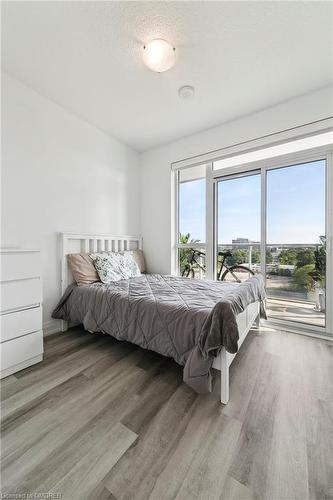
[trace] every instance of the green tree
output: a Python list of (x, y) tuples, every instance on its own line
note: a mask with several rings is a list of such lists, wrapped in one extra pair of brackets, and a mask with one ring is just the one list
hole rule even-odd
[(273, 257), (272, 252), (269, 248), (267, 251), (266, 249), (266, 262), (267, 264), (271, 264), (273, 261)]
[(279, 263), (283, 265), (295, 265), (296, 263), (297, 258), (297, 254), (296, 250), (292, 249), (286, 249), (281, 251), (278, 257)]
[(244, 249), (237, 249), (232, 252), (232, 256), (228, 257), (227, 257), (226, 261), (227, 265), (231, 266), (233, 265), (245, 263), (247, 259), (247, 251)]
[(297, 252), (296, 262), (296, 266), (297, 268), (301, 268), (307, 265), (314, 264), (315, 264), (315, 253), (314, 249), (302, 249)]
[(261, 259), (260, 250), (256, 249), (255, 248), (252, 252), (252, 263), (255, 264), (260, 263)]
[(315, 282), (319, 283), (321, 287), (325, 287), (326, 269), (326, 246), (327, 245), (323, 244), (316, 248), (314, 252), (315, 264), (315, 268), (311, 275)]
[(304, 266), (296, 269), (293, 275), (294, 282), (296, 286), (296, 288), (301, 289), (305, 289), (309, 291), (313, 290), (314, 286), (314, 281), (312, 275), (313, 272), (315, 268), (315, 264), (307, 264)]
[[(188, 248), (182, 248), (180, 249), (179, 250), (179, 267), (180, 275), (183, 275), (182, 274), (188, 265), (190, 265), (191, 260), (193, 252), (192, 248), (186, 249)], [(182, 234), (181, 232), (179, 235), (179, 244), (197, 243), (199, 241), (190, 238), (190, 233)]]

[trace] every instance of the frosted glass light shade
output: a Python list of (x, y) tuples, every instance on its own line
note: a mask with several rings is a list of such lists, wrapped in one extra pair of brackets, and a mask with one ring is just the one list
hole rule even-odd
[(160, 39), (156, 39), (148, 43), (144, 48), (143, 57), (143, 61), (147, 67), (153, 71), (158, 72), (163, 72), (169, 70), (175, 63), (175, 49), (167, 41)]

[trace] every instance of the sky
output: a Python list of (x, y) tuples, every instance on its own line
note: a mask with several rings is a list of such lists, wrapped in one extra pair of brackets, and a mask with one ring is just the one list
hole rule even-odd
[[(267, 173), (267, 243), (319, 243), (319, 235), (325, 235), (325, 159), (309, 163), (271, 170)], [(218, 242), (227, 244), (237, 237), (260, 241), (260, 174), (219, 181), (217, 190), (218, 198)], [(180, 233), (191, 233), (191, 238), (205, 242), (205, 179), (201, 179), (180, 184), (179, 212), (180, 216), (179, 223)]]

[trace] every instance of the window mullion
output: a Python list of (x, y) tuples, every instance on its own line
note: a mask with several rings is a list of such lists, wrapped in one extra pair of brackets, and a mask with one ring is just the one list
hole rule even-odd
[(214, 279), (214, 225), (214, 193), (213, 170), (213, 163), (206, 164), (206, 279)]

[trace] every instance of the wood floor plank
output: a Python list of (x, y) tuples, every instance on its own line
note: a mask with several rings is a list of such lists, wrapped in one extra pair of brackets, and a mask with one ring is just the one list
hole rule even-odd
[(224, 488), (219, 500), (255, 500), (249, 488), (246, 487), (231, 477), (228, 477), (225, 483)]
[(93, 352), (98, 352), (100, 357), (101, 353), (98, 347), (106, 341), (101, 337), (93, 339), (94, 340), (89, 339), (89, 342), (83, 343), (74, 350), (69, 349), (69, 352), (53, 360), (47, 359), (22, 371), (24, 374), (18, 378), (20, 384), (18, 388), (14, 388), (11, 390), (9, 389), (1, 392), (2, 406), (5, 406), (6, 400), (13, 396), (18, 396), (26, 388), (30, 389), (33, 387), (42, 385), (47, 379), (53, 380), (60, 371), (64, 379), (71, 377), (70, 373), (64, 368), (68, 367), (68, 363), (80, 363), (80, 361), (85, 355), (89, 358)]
[[(109, 384), (107, 380), (93, 381), (90, 385), (86, 383), (88, 387), (79, 388), (76, 395), (68, 395), (69, 401), (63, 401), (57, 408), (52, 411), (50, 416), (42, 412), (38, 418), (34, 417), (33, 422), (28, 422), (23, 430), (23, 435), (28, 436), (28, 440), (20, 440), (20, 447), (14, 435), (7, 437), (12, 446), (11, 453), (7, 452), (3, 459), (3, 474), (6, 479), (2, 482), (6, 488), (9, 483), (25, 484), (28, 476), (38, 475), (39, 464), (47, 459), (50, 463), (50, 456), (54, 451), (61, 450), (63, 446), (68, 447), (72, 436), (77, 437), (89, 430), (92, 425), (94, 426), (96, 417), (111, 406), (116, 415), (116, 419), (120, 420), (128, 405), (122, 397), (122, 390), (130, 387), (134, 388), (141, 375), (146, 378), (148, 373), (138, 368), (128, 371), (127, 366), (117, 367), (122, 374), (116, 378), (114, 371), (112, 375), (113, 383)], [(40, 429), (39, 440), (35, 440), (36, 433), (26, 432), (32, 425)], [(62, 456), (61, 460), (54, 460), (54, 470), (64, 461)], [(117, 412), (121, 406), (117, 405), (122, 399), (123, 409), (122, 413)], [(49, 479), (51, 474), (47, 473)]]
[(50, 491), (55, 493), (61, 492), (63, 500), (72, 500), (74, 497), (82, 499), (90, 499), (92, 493), (106, 474), (118, 461), (130, 446), (134, 443), (138, 436), (119, 422), (116, 425), (102, 435), (100, 439), (95, 439), (87, 454), (71, 469), (64, 476)]
[(333, 343), (270, 329), (253, 330), (246, 339), (230, 370), (231, 398), (228, 405), (221, 405), (217, 399), (218, 382), (212, 395), (198, 395), (182, 382), (182, 369), (171, 360), (104, 335), (92, 335), (79, 328), (45, 338), (45, 361), (1, 381), (3, 406), (1, 430), (2, 494), (15, 493), (58, 492), (70, 500), (92, 499), (114, 500), (327, 500), (333, 497)]
[(68, 397), (73, 396), (78, 386), (87, 385), (87, 377), (82, 373), (78, 373), (78, 374), (57, 385), (39, 396), (25, 403), (14, 411), (8, 414), (3, 420), (1, 424), (1, 430), (4, 431), (8, 429), (8, 433), (19, 432), (19, 427), (24, 427), (22, 424), (32, 419), (35, 415), (37, 416), (42, 411), (47, 408), (49, 409), (60, 404)]
[(316, 400), (316, 404), (311, 414), (305, 415), (306, 425), (306, 432), (308, 479), (309, 497), (314, 500), (329, 499), (333, 499), (333, 401), (329, 402), (321, 400)]
[(214, 500), (221, 497), (228, 474), (229, 469), (233, 459), (233, 450), (241, 431), (241, 423), (233, 418), (222, 415), (215, 422), (211, 429), (211, 434), (207, 434), (201, 445), (201, 447), (194, 459), (183, 483), (175, 498), (178, 500), (197, 499), (207, 498), (207, 500)]
[(224, 415), (220, 403), (207, 396), (199, 396), (192, 408), (190, 420), (173, 453), (164, 469), (157, 479), (149, 497), (150, 500), (166, 499), (205, 498), (220, 498), (233, 455), (232, 454), (233, 446), (239, 435), (241, 427), (241, 422)]
[(297, 375), (290, 380), (282, 369), (277, 375), (279, 378), (279, 391), (275, 406), (273, 436), (270, 459), (267, 465), (268, 471), (265, 492), (266, 498), (277, 498), (281, 500), (288, 500), (291, 498), (299, 500), (305, 500), (309, 499), (309, 493), (308, 482), (303, 479), (308, 476), (307, 445), (304, 405), (304, 392), (306, 389), (301, 378)]
[(3, 390), (7, 387), (12, 385), (13, 383), (17, 383), (18, 381), (18, 380), (17, 376), (13, 375), (11, 375), (1, 380), (1, 390)]
[(274, 418), (276, 410), (276, 404), (279, 387), (279, 378), (277, 377), (278, 357), (267, 353), (263, 358), (260, 367), (260, 377), (257, 377), (255, 386), (253, 390), (251, 399), (246, 412), (238, 441), (235, 446), (234, 459), (230, 471), (230, 475), (242, 484), (250, 488), (256, 498), (266, 500), (265, 494), (268, 477), (268, 470), (267, 466), (272, 452), (274, 425)]
[(141, 387), (138, 393), (139, 398), (134, 408), (126, 413), (121, 422), (136, 433), (141, 433), (147, 427), (166, 401), (171, 397), (177, 388), (182, 382), (182, 373), (180, 367), (177, 367), (171, 360), (165, 359), (152, 367), (154, 377), (147, 379)]
[[(67, 332), (64, 332), (60, 342), (46, 345), (43, 357), (44, 365), (36, 364), (36, 369), (32, 366), (25, 369), (18, 373), (18, 377), (23, 377), (28, 373), (33, 371), (35, 373), (40, 368), (44, 368), (43, 369), (59, 359), (62, 359), (64, 355), (68, 356), (69, 355), (76, 352), (76, 353), (82, 348), (88, 345), (91, 345), (97, 342), (104, 337), (100, 334), (92, 334), (88, 336), (81, 336), (73, 335), (69, 334), (67, 338)], [(108, 339), (111, 341), (113, 339)]]
[[(86, 434), (90, 435), (90, 429), (103, 433), (107, 425), (113, 425), (123, 417), (131, 408), (131, 402), (136, 403), (135, 394), (140, 391), (143, 383), (150, 377), (154, 378), (156, 374), (135, 366), (137, 362), (145, 352), (138, 349), (126, 358), (118, 361), (109, 373), (85, 382), (83, 387), (76, 387), (77, 391), (68, 392), (56, 407), (52, 407), (52, 418), (47, 419), (44, 423), (39, 420), (32, 423), (47, 431), (35, 445), (28, 441), (24, 440), (24, 448), (17, 443), (16, 435), (7, 437), (17, 455), (16, 461), (10, 456), (10, 464), (4, 457), (4, 473), (11, 482), (13, 478), (24, 487), (24, 491), (28, 491), (36, 482), (32, 482), (31, 477), (37, 479), (37, 484), (43, 484), (43, 491), (48, 487), (51, 481), (69, 467), (76, 458), (90, 441), (86, 438)], [(38, 467), (43, 455), (52, 470)], [(23, 434), (35, 436), (36, 432), (29, 433), (27, 428), (22, 430)], [(123, 397), (124, 392), (129, 397), (130, 401)], [(22, 436), (17, 436), (19, 441)], [(100, 423), (104, 421), (104, 426)]]
[(119, 500), (134, 498), (139, 500), (148, 498), (155, 484), (157, 478), (167, 464), (183, 433), (190, 419), (191, 407), (198, 396), (189, 388), (182, 383), (167, 401), (145, 429), (141, 432), (137, 441), (124, 455), (108, 475), (104, 478), (103, 483), (112, 494)]
[(262, 347), (262, 340), (256, 331), (252, 330), (249, 333), (239, 352), (235, 358), (230, 368), (230, 393), (232, 396), (229, 402), (223, 409), (223, 414), (227, 415), (238, 420), (243, 421), (247, 412), (248, 407), (251, 400), (253, 391), (258, 377), (261, 377), (261, 365), (265, 353)]
[(101, 482), (92, 492), (90, 496), (90, 499), (103, 500), (117, 500)]
[(99, 348), (105, 343), (105, 339), (101, 339), (92, 346), (88, 346), (84, 348), (78, 353), (76, 352), (65, 359), (62, 359), (59, 363), (55, 363), (45, 369), (41, 369), (36, 372), (29, 372), (26, 377), (24, 388), (13, 394), (2, 402), (1, 411), (4, 418), (29, 401), (42, 395), (52, 388), (60, 384), (93, 364), (99, 359), (107, 355)]

